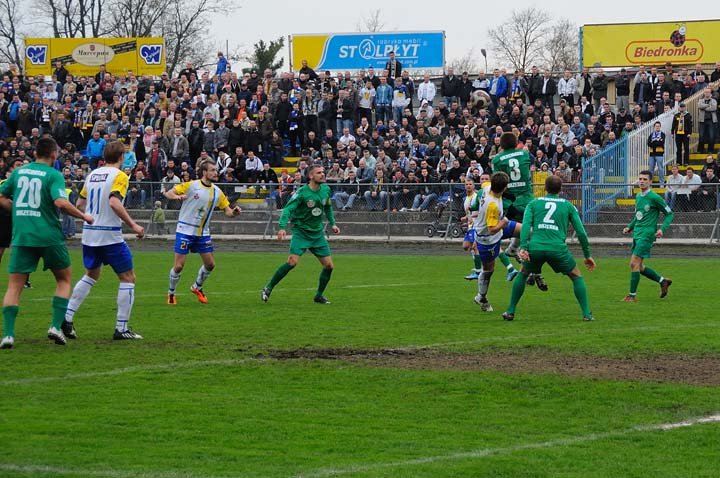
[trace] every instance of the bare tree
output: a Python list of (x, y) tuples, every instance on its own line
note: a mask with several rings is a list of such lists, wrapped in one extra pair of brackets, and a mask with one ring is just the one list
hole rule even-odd
[(516, 69), (521, 69), (525, 70), (534, 63), (542, 60), (542, 55), (545, 44), (544, 38), (547, 32), (550, 19), (549, 14), (535, 7), (530, 7), (520, 11), (512, 11), (510, 18), (501, 24), (487, 31), (499, 61)]
[(107, 33), (104, 22), (108, 0), (36, 0), (34, 7), (34, 13), (39, 20), (52, 28), (52, 33), (55, 38), (98, 37)]
[(183, 61), (192, 61), (196, 66), (206, 65), (210, 61), (211, 53), (211, 47), (207, 38), (209, 30), (209, 19), (210, 15), (221, 12), (227, 15), (228, 9), (234, 7), (207, 0), (178, 0), (171, 3), (170, 10), (165, 16), (159, 32), (161, 36), (165, 37), (167, 70), (171, 72), (175, 72)]
[(566, 69), (577, 70), (579, 62), (579, 43), (578, 27), (568, 19), (563, 18), (556, 21), (550, 28), (544, 48), (543, 58), (546, 65), (554, 72), (564, 71)]
[(109, 34), (118, 37), (150, 37), (157, 30), (162, 19), (168, 12), (169, 7), (173, 0), (126, 0), (122, 1), (115, 1), (108, 6), (107, 30)]
[(367, 15), (363, 15), (358, 21), (356, 25), (356, 32), (379, 32), (384, 30), (386, 26), (382, 18), (381, 9), (377, 9), (370, 11)]
[(455, 58), (449, 62), (448, 66), (453, 68), (455, 72), (462, 73), (460, 72), (477, 73), (480, 69), (477, 60), (477, 56), (474, 47), (467, 52), (464, 56)]
[(17, 28), (25, 22), (16, 0), (0, 0), (0, 16), (3, 20), (0, 24), (0, 61), (16, 64), (21, 70), (23, 67), (23, 51), (22, 46), (18, 44), (22, 39), (23, 34)]

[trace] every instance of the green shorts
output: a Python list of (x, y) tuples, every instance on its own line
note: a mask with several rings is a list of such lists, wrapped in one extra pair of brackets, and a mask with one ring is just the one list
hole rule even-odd
[(652, 248), (654, 244), (654, 239), (646, 238), (634, 238), (632, 243), (632, 247), (631, 251), (632, 255), (645, 259), (650, 257)]
[(326, 257), (331, 255), (330, 247), (326, 238), (322, 232), (317, 235), (311, 235), (299, 229), (292, 229), (292, 236), (289, 251), (291, 255), (296, 255), (301, 256), (308, 250), (317, 257)]
[(503, 207), (505, 216), (510, 220), (514, 220), (518, 222), (522, 222), (524, 214), (525, 209), (531, 199), (522, 197), (515, 199), (514, 203), (507, 199), (503, 199)]
[(67, 249), (64, 244), (58, 244), (56, 245), (43, 247), (15, 246), (11, 247), (11, 255), (8, 268), (9, 273), (29, 274), (36, 271), (39, 260), (42, 258), (44, 266), (42, 270), (61, 270), (71, 266), (71, 261)]
[(573, 270), (576, 266), (576, 262), (573, 256), (567, 251), (554, 252), (546, 251), (540, 251), (536, 252), (530, 251), (531, 262), (523, 262), (523, 267), (527, 272), (538, 274), (541, 272), (542, 266), (546, 263), (550, 265), (554, 272), (559, 273), (567, 274)]

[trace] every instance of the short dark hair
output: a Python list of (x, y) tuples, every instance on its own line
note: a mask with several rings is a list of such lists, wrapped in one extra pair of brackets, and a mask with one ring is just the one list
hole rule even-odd
[(649, 170), (644, 170), (640, 171), (639, 175), (643, 175), (648, 176), (648, 178), (652, 179), (653, 175), (653, 173)]
[(561, 190), (562, 186), (562, 178), (552, 175), (546, 178), (545, 185), (545, 190), (550, 194), (559, 194)]
[(503, 150), (507, 150), (516, 148), (517, 144), (518, 144), (516, 135), (511, 132), (504, 132), (500, 137), (500, 145)]
[(215, 165), (214, 161), (213, 161), (209, 159), (207, 160), (202, 161), (198, 167), (199, 171), (202, 176), (202, 173), (206, 172), (211, 165)]
[(122, 142), (118, 141), (111, 141), (105, 146), (103, 153), (103, 158), (105, 162), (111, 164), (115, 164), (119, 162), (123, 159), (125, 152), (125, 146)]
[(505, 191), (509, 182), (509, 176), (504, 172), (500, 171), (495, 173), (491, 177), (491, 191), (496, 194), (500, 194)]
[(52, 153), (58, 151), (58, 144), (53, 138), (49, 137), (43, 137), (39, 139), (35, 150), (37, 158), (49, 159)]

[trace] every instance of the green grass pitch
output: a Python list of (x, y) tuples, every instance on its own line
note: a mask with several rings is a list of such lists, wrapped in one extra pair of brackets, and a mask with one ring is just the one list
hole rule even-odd
[[(651, 267), (675, 280), (668, 297), (660, 301), (658, 285), (642, 278), (638, 304), (621, 303), (629, 282), (627, 258), (598, 258), (598, 270), (586, 275), (595, 322), (584, 323), (567, 278), (546, 271), (549, 293), (529, 287), (511, 324), (500, 319), (511, 290), (500, 270), (494, 275), (489, 297), (496, 311), (484, 314), (472, 301), (477, 285), (461, 280), (472, 264), (468, 256), (429, 256), (335, 255), (336, 268), (326, 294), (333, 303), (325, 307), (312, 302), (320, 266), (308, 256), (273, 292), (269, 303), (260, 302), (259, 291), (286, 256), (279, 254), (217, 253), (217, 268), (204, 287), (211, 303), (202, 306), (189, 291), (199, 265), (199, 257), (190, 257), (178, 289), (179, 305), (166, 306), (167, 273), (173, 258), (170, 252), (136, 252), (137, 289), (131, 326), (146, 338), (134, 343), (112, 342), (117, 280), (108, 268), (76, 317), (79, 339), (59, 348), (44, 338), (50, 319), (51, 275), (45, 272), (32, 275), (34, 288), (23, 293), (15, 349), (0, 353), (0, 477), (155, 477), (159, 478), (234, 477), (716, 477), (720, 468), (720, 422), (696, 420), (720, 414), (720, 349), (717, 279), (720, 275), (720, 259), (650, 258)], [(79, 253), (74, 251), (74, 281), (82, 275)]]

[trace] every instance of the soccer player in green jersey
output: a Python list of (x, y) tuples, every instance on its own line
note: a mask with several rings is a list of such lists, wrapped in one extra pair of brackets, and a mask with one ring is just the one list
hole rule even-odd
[[(532, 174), (530, 168), (532, 161), (529, 152), (525, 149), (518, 149), (518, 138), (513, 132), (506, 132), (501, 135), (500, 144), (502, 151), (494, 157), (491, 164), (493, 172), (504, 172), (511, 178), (507, 190), (503, 197), (503, 207), (507, 218), (519, 222), (523, 221), (523, 216), (526, 206), (534, 199), (532, 179)], [(517, 255), (517, 250), (519, 243), (518, 238), (513, 238), (505, 252), (500, 255), (501, 262), (508, 268), (509, 261), (504, 255), (513, 257)], [(537, 285), (540, 290), (547, 291), (547, 286), (539, 271), (528, 276), (528, 284)]]
[[(623, 229), (623, 234), (633, 233), (632, 252), (630, 263), (631, 272), (630, 289), (629, 294), (624, 298), (624, 302), (637, 302), (636, 294), (640, 279), (640, 274), (660, 284), (660, 299), (665, 297), (672, 282), (669, 278), (662, 277), (656, 271), (644, 265), (644, 259), (650, 257), (652, 248), (656, 239), (661, 238), (670, 225), (673, 219), (673, 213), (661, 196), (650, 189), (652, 174), (648, 169), (640, 172), (638, 179), (640, 191), (636, 196), (636, 213), (627, 227)], [(661, 226), (657, 229), (657, 224), (660, 212), (665, 216)]]
[(525, 278), (531, 273), (539, 273), (543, 264), (548, 263), (556, 273), (563, 273), (572, 280), (574, 293), (583, 312), (583, 320), (592, 321), (593, 317), (589, 307), (586, 285), (575, 260), (570, 253), (566, 243), (568, 223), (572, 224), (582, 247), (585, 265), (589, 271), (593, 271), (596, 265), (590, 253), (588, 237), (575, 206), (568, 201), (559, 197), (563, 181), (557, 176), (549, 176), (545, 183), (546, 196), (534, 200), (525, 208), (520, 239), (521, 245), (518, 255), (523, 261), (522, 273), (513, 282), (511, 300), (506, 312), (502, 316), (504, 320), (510, 321), (514, 320), (516, 307), (523, 294), (526, 283)]
[(58, 146), (52, 138), (42, 138), (37, 143), (36, 152), (37, 160), (25, 166), (15, 169), (9, 179), (0, 185), (0, 205), (6, 209), (12, 209), (13, 225), (8, 286), (3, 303), (4, 336), (0, 344), (0, 348), (7, 349), (14, 347), (15, 323), (19, 309), (19, 299), (28, 275), (36, 270), (39, 260), (43, 258), (44, 270), (50, 269), (54, 275), (57, 283), (52, 303), (52, 323), (47, 337), (59, 345), (65, 345), (66, 339), (61, 329), (71, 291), (71, 277), (70, 258), (64, 242), (64, 238), (58, 214), (58, 208), (65, 213), (89, 223), (93, 222), (92, 216), (82, 213), (67, 200), (64, 179), (61, 173), (52, 167), (58, 155)]
[(270, 281), (263, 289), (261, 295), (262, 300), (267, 302), (274, 287), (298, 264), (300, 257), (305, 251), (310, 250), (318, 259), (323, 267), (320, 275), (318, 288), (314, 298), (315, 303), (326, 304), (330, 303), (323, 295), (326, 287), (329, 282), (334, 267), (328, 242), (325, 237), (322, 217), (324, 213), (334, 233), (339, 235), (340, 229), (336, 224), (331, 201), (332, 191), (325, 183), (325, 174), (323, 166), (315, 164), (309, 167), (308, 174), (309, 183), (303, 186), (295, 192), (283, 210), (279, 223), (278, 240), (284, 240), (286, 236), (286, 229), (288, 222), (292, 220), (292, 235), (288, 260), (276, 270)]

